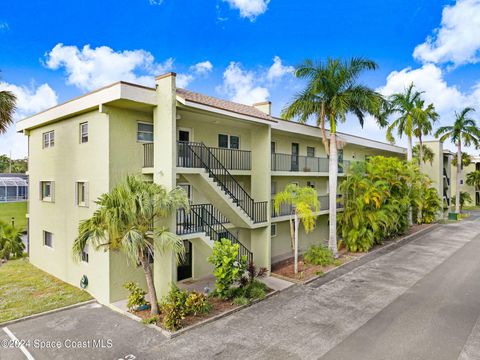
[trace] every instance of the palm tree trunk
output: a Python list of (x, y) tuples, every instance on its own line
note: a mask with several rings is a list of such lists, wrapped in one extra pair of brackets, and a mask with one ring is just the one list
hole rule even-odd
[(412, 137), (410, 136), (408, 136), (408, 140), (407, 153), (407, 161), (412, 161), (413, 157), (412, 152)]
[(460, 212), (460, 193), (462, 165), (462, 157), (461, 144), (461, 140), (459, 139), (457, 150), (457, 159), (456, 180), (456, 193), (455, 198), (456, 196), (455, 207), (455, 211), (458, 215)]
[(423, 162), (423, 142), (421, 136), (419, 138), (419, 165), (421, 166)]
[(330, 137), (330, 142), (329, 171), (329, 247), (336, 258), (337, 256), (337, 208), (336, 204), (337, 190), (338, 162), (338, 156), (337, 147), (336, 136), (335, 132), (331, 132)]
[(295, 219), (294, 242), (294, 273), (297, 274), (298, 272), (298, 251), (299, 243), (298, 239), (299, 219), (298, 215), (295, 211)]
[(142, 254), (140, 256), (140, 261), (145, 274), (150, 303), (151, 305), (151, 315), (158, 315), (159, 313), (158, 301), (154, 284), (152, 270), (147, 258)]

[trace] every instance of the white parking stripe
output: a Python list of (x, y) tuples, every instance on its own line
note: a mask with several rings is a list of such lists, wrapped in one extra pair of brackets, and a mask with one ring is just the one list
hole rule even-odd
[[(28, 360), (35, 360), (33, 356), (30, 353), (25, 347), (26, 346), (21, 345), (19, 348), (24, 354)], [(3, 327), (3, 331), (10, 337), (10, 339), (18, 343), (20, 343), (20, 342), (16, 337), (7, 327)]]

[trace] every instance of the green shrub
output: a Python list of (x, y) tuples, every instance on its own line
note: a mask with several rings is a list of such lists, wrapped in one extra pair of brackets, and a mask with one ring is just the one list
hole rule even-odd
[(257, 280), (254, 280), (254, 281), (245, 287), (245, 296), (250, 300), (260, 299), (264, 299), (266, 297), (267, 287), (265, 284)]
[(324, 245), (312, 245), (303, 256), (304, 262), (310, 264), (315, 265), (319, 265), (324, 266), (333, 264), (335, 261), (332, 251)]
[(213, 306), (210, 304), (206, 295), (194, 291), (190, 293), (188, 291), (179, 289), (176, 285), (172, 285), (168, 294), (161, 303), (160, 310), (164, 314), (163, 325), (169, 330), (174, 331), (182, 327), (182, 321), (186, 316), (191, 315), (195, 316), (199, 314), (209, 313)]
[(186, 308), (185, 304), (187, 299), (189, 295), (187, 291), (179, 289), (176, 285), (172, 285), (168, 294), (163, 301), (160, 307), (161, 312), (164, 314), (163, 323), (166, 328), (170, 330), (174, 331), (181, 327), (181, 323), (187, 314), (186, 313)]
[(132, 282), (128, 282), (123, 285), (124, 288), (130, 292), (128, 299), (127, 308), (131, 311), (141, 306), (149, 304), (148, 303), (145, 298), (145, 296), (147, 292), (140, 288), (136, 283)]
[(247, 305), (249, 303), (249, 299), (243, 296), (238, 296), (233, 299), (233, 303), (236, 305), (240, 306)]
[(240, 261), (238, 260), (239, 248), (239, 244), (232, 244), (230, 240), (226, 239), (222, 239), (219, 241), (215, 242), (213, 249), (212, 255), (208, 257), (208, 261), (215, 267), (213, 273), (216, 279), (215, 286), (215, 294), (220, 297), (227, 298), (229, 294), (229, 290), (236, 282), (240, 280), (244, 273), (246, 268), (246, 256), (243, 256)]
[(142, 323), (145, 324), (156, 324), (158, 320), (158, 316), (156, 315), (151, 317), (150, 317), (142, 320)]
[(207, 295), (192, 291), (189, 295), (185, 302), (185, 308), (186, 314), (192, 315), (203, 314), (210, 312), (212, 308), (212, 306), (208, 301)]

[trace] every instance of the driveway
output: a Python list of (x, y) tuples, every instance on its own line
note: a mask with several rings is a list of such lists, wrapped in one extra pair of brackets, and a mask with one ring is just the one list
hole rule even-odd
[[(158, 332), (95, 304), (21, 322), (7, 327), (8, 332), (19, 339), (30, 340), (30, 346), (23, 349), (0, 349), (0, 359), (26, 359), (26, 352), (33, 359), (148, 359), (218, 358), (223, 359), (418, 359), (453, 360), (480, 359), (480, 221), (472, 216), (471, 220), (441, 226), (430, 232), (389, 252), (383, 251), (381, 256), (372, 256), (369, 261), (330, 281), (324, 278), (304, 286), (295, 286), (267, 300), (218, 321), (196, 329), (169, 341)], [(38, 349), (32, 345), (34, 340), (60, 341), (60, 349)], [(79, 349), (71, 349), (72, 341), (82, 341)], [(12, 337), (4, 331), (0, 331), (0, 340)], [(103, 339), (103, 347), (92, 348), (93, 340), (98, 347)]]

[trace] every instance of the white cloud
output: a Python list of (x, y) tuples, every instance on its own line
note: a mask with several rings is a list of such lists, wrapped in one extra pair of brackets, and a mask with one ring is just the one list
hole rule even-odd
[(152, 5), (162, 5), (163, 1), (164, 0), (149, 0), (149, 4)]
[(256, 17), (266, 12), (270, 0), (222, 0), (228, 3), (230, 7), (238, 9), (240, 12), (240, 16), (246, 18), (251, 19), (249, 20), (254, 21)]
[(194, 80), (194, 76), (190, 74), (177, 74), (176, 81), (176, 86), (180, 88), (185, 88)]
[(67, 75), (67, 83), (75, 86), (83, 90), (92, 90), (120, 80), (138, 83), (146, 85), (153, 85), (155, 75), (161, 74), (172, 69), (173, 65), (173, 60), (171, 57), (162, 63), (156, 63), (154, 57), (150, 52), (143, 50), (127, 50), (117, 52), (106, 46), (102, 46), (95, 48), (91, 48), (89, 44), (80, 49), (76, 46), (65, 46), (59, 42), (46, 56), (46, 66), (51, 69), (58, 69), (63, 68)]
[(0, 32), (4, 32), (9, 30), (9, 24), (6, 22), (0, 22)]
[(213, 66), (211, 62), (207, 60), (207, 61), (200, 62), (190, 67), (190, 70), (197, 74), (202, 75), (204, 75), (211, 72), (213, 70)]
[(269, 98), (269, 90), (265, 87), (255, 85), (257, 77), (253, 71), (249, 71), (242, 69), (241, 64), (236, 62), (231, 62), (224, 72), (223, 77), (224, 81), (222, 86), (216, 89), (228, 95), (232, 101), (250, 105), (254, 103), (265, 101)]
[(423, 62), (444, 63), (451, 63), (456, 66), (469, 63), (476, 63), (479, 61), (478, 52), (480, 48), (480, 0), (458, 0), (455, 5), (445, 7), (442, 14), (441, 26), (435, 30), (433, 36), (428, 37), (425, 42), (417, 46), (414, 51), (413, 56), (417, 59)]
[[(5, 90), (13, 92), (17, 97), (17, 109), (14, 115), (14, 119), (18, 120), (56, 105), (57, 103), (57, 96), (54, 90), (47, 84), (43, 84), (37, 87), (33, 86), (20, 86), (4, 82), (0, 82), (0, 92)], [(0, 154), (8, 154), (12, 150), (12, 156), (18, 158), (23, 157), (27, 155), (27, 141), (24, 135), (16, 133), (15, 126), (11, 126), (8, 130), (6, 134), (1, 135), (0, 148)]]
[(279, 56), (275, 56), (272, 61), (274, 61), (272, 65), (268, 70), (267, 75), (267, 80), (272, 81), (283, 78), (286, 75), (293, 74), (294, 70), (294, 66), (284, 66), (280, 57)]

